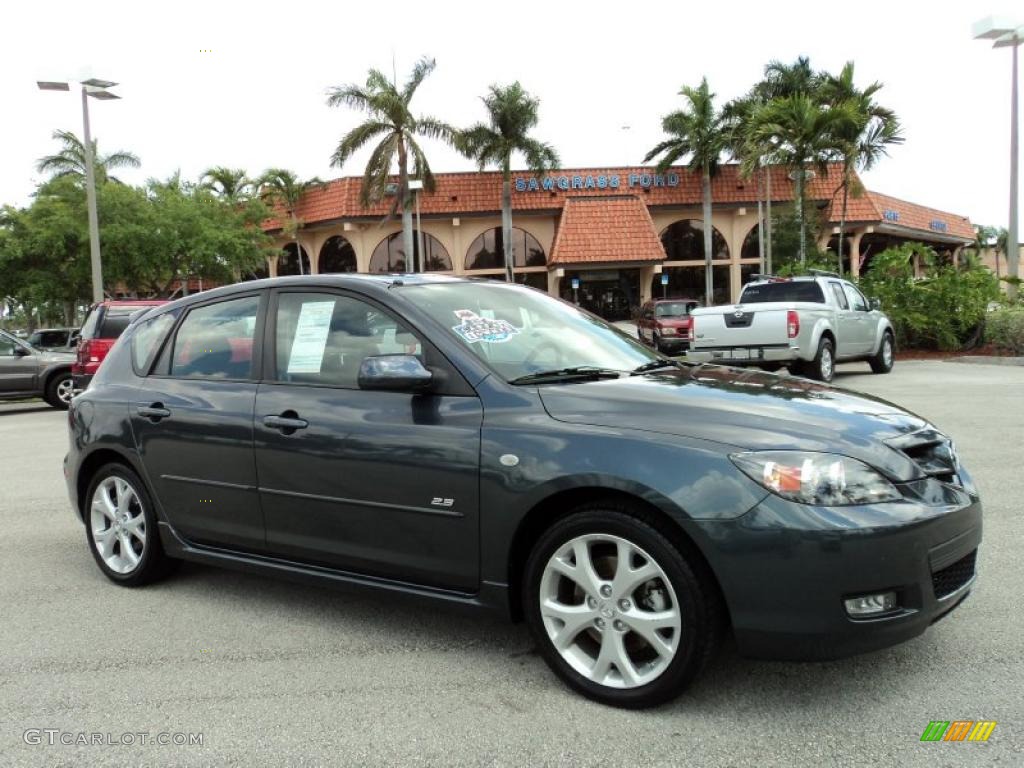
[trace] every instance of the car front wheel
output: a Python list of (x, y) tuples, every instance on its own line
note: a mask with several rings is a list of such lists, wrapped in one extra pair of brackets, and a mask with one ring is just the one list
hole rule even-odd
[(872, 371), (877, 374), (882, 374), (889, 373), (892, 369), (894, 365), (894, 341), (891, 333), (887, 332), (884, 335), (878, 351), (869, 361)]
[(567, 684), (587, 697), (612, 706), (639, 708), (657, 705), (677, 696), (695, 678), (717, 645), (718, 612), (715, 589), (695, 571), (676, 547), (658, 529), (612, 504), (588, 505), (556, 524), (541, 537), (529, 558), (524, 577), (524, 608), (529, 627), (548, 665)]
[(107, 464), (100, 469), (91, 482), (86, 499), (85, 520), (89, 547), (102, 572), (111, 580), (123, 586), (140, 586), (157, 580), (167, 574), (176, 562), (166, 556), (159, 541), (156, 518), (151, 500), (140, 479), (131, 469), (119, 464)]

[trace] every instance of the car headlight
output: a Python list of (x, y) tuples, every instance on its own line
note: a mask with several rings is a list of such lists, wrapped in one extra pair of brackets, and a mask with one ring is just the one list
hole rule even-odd
[(827, 506), (854, 505), (899, 500), (902, 496), (892, 483), (878, 472), (859, 460), (835, 454), (804, 452), (775, 451), (732, 454), (730, 458), (738, 468), (766, 489), (780, 496), (800, 503)]
[(676, 335), (676, 329), (673, 327), (664, 327), (661, 329), (663, 335), (667, 336), (671, 336)]

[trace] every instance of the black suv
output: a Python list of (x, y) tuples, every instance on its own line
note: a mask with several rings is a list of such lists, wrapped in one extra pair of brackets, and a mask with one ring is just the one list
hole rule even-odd
[(133, 587), (163, 576), (179, 558), (260, 571), (326, 584), (355, 584), (496, 610), (527, 622), (549, 666), (568, 684), (596, 700), (627, 707), (649, 706), (675, 696), (693, 679), (729, 630), (743, 654), (775, 658), (832, 658), (879, 648), (913, 638), (963, 600), (974, 582), (982, 512), (977, 493), (950, 440), (928, 422), (891, 404), (799, 378), (672, 361), (578, 307), (522, 286), (435, 276), (320, 275), (251, 282), (198, 294), (152, 310), (129, 326), (86, 391), (72, 402), (66, 474), (72, 503), (98, 566), (115, 583)]

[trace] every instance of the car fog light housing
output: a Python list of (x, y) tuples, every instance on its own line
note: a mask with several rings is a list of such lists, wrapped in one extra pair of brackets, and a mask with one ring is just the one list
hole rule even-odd
[(890, 612), (897, 608), (897, 597), (894, 591), (865, 595), (843, 600), (847, 613), (852, 617), (866, 617)]

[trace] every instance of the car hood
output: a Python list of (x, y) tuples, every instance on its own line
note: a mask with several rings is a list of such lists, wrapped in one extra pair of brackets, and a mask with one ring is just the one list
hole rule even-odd
[(880, 399), (801, 379), (754, 370), (702, 365), (676, 371), (573, 384), (538, 387), (542, 401), (551, 417), (565, 422), (641, 430), (712, 441), (745, 450), (801, 450), (839, 453), (860, 459), (900, 481), (920, 477), (922, 472), (909, 458), (883, 442), (927, 427), (927, 422), (904, 409)]

